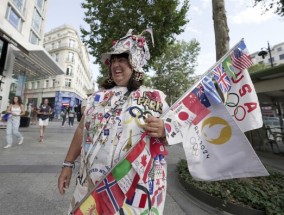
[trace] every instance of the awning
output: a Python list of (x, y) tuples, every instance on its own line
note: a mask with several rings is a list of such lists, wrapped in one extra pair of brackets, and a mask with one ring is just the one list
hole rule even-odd
[(54, 61), (48, 52), (44, 49), (38, 46), (31, 46), (28, 50), (29, 54), (28, 55), (24, 53), (19, 50), (14, 50), (15, 59), (14, 70), (14, 74), (17, 74), (22, 71), (25, 71), (26, 77), (27, 75), (27, 80), (32, 80), (46, 78), (52, 76), (64, 74), (63, 69), (59, 66), (57, 62)]

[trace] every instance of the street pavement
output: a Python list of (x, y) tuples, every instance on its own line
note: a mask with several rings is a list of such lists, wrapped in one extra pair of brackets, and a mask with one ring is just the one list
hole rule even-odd
[[(65, 214), (69, 206), (69, 202), (73, 193), (75, 185), (75, 174), (78, 169), (78, 164), (74, 172), (70, 187), (64, 196), (60, 195), (57, 189), (57, 179), (61, 170), (61, 166), (74, 133), (77, 123), (72, 127), (67, 127), (61, 128), (61, 122), (52, 120), (46, 130), (45, 143), (38, 143), (39, 135), (39, 129), (37, 125), (32, 125), (27, 128), (19, 128), (24, 137), (24, 141), (22, 145), (16, 145), (17, 140), (14, 139), (13, 147), (8, 149), (3, 149), (5, 142), (5, 129), (0, 129), (0, 214), (11, 215), (21, 214), (24, 215), (60, 215)], [(199, 201), (190, 195), (182, 186), (178, 181), (175, 166), (178, 161), (185, 157), (182, 147), (179, 145), (168, 147), (169, 155), (167, 158), (168, 168), (168, 187), (165, 206), (164, 215), (203, 215), (216, 214), (223, 215), (227, 213), (211, 207)], [(280, 160), (278, 165), (281, 170), (283, 164), (283, 160)], [(266, 160), (270, 161), (269, 156), (264, 156)]]

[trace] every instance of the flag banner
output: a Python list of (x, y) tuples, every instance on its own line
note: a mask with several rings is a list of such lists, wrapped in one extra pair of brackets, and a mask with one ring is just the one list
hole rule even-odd
[(105, 212), (102, 214), (108, 215), (112, 215), (116, 213), (122, 207), (125, 197), (124, 193), (121, 190), (112, 174), (108, 174), (106, 178), (105, 177), (101, 183), (100, 183), (96, 189), (96, 192), (103, 203), (104, 204), (101, 204), (102, 211)]
[(231, 78), (232, 86), (229, 92), (227, 93), (227, 97), (225, 103), (226, 108), (233, 117), (235, 121), (243, 132), (244, 132), (262, 127), (263, 125), (262, 115), (257, 95), (249, 74), (246, 69), (236, 74), (236, 79)]
[(217, 83), (224, 95), (226, 95), (227, 92), (230, 91), (231, 87), (231, 82), (229, 78), (229, 77), (226, 72), (222, 66), (222, 64), (218, 64), (212, 71), (212, 73)]
[(197, 125), (191, 125), (186, 128), (182, 128), (184, 136), (183, 146), (184, 148), (189, 170), (191, 174), (195, 179), (212, 181), (236, 178), (248, 177), (265, 176), (269, 175), (267, 171), (262, 164), (251, 145), (243, 133), (239, 128), (222, 103), (218, 104), (212, 104), (209, 108), (211, 112)]
[(246, 69), (252, 65), (253, 63), (250, 56), (246, 46), (243, 40), (242, 39), (233, 51), (230, 56), (231, 56), (231, 60), (232, 64), (233, 67), (240, 71), (242, 71)]
[(93, 191), (88, 197), (77, 209), (76, 211), (75, 209), (74, 215), (94, 215), (92, 214), (102, 215), (103, 213), (101, 209), (101, 208), (98, 196), (96, 192), (97, 191)]

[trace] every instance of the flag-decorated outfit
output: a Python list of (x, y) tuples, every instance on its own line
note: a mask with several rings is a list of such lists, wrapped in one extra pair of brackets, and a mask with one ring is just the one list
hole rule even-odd
[[(126, 96), (128, 88), (115, 86), (114, 88), (107, 90), (102, 90), (89, 97), (85, 111), (84, 132), (81, 154), (81, 164), (80, 171), (74, 195), (71, 204), (72, 209), (76, 203), (81, 201), (86, 194), (97, 184), (94, 200), (98, 205), (99, 203), (104, 214), (119, 214), (123, 212), (125, 214), (147, 214), (151, 211), (156, 214), (163, 214), (164, 205), (166, 194), (166, 180), (167, 170), (164, 156), (168, 154), (162, 142), (158, 139), (145, 135), (144, 130), (141, 126), (144, 122), (145, 117), (151, 115), (159, 118), (168, 107), (163, 92), (142, 86), (137, 90)], [(128, 151), (137, 144), (136, 148), (123, 160)], [(90, 208), (82, 208), (82, 210), (90, 210)], [(111, 169), (118, 164), (117, 168)], [(119, 163), (120, 159), (124, 161)]]

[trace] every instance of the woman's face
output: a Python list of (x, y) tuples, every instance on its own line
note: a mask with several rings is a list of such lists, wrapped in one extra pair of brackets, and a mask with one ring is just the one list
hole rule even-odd
[(15, 97), (14, 97), (13, 101), (14, 99), (14, 103), (18, 103), (18, 99), (19, 100), (17, 96)]
[(128, 83), (133, 72), (130, 64), (128, 58), (123, 57), (118, 55), (118, 56), (113, 57), (111, 60), (111, 74), (113, 79), (117, 86), (127, 86)]

